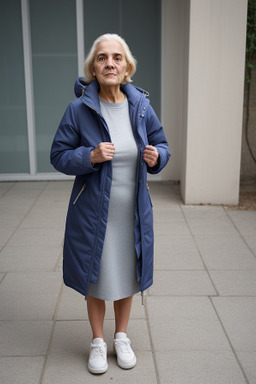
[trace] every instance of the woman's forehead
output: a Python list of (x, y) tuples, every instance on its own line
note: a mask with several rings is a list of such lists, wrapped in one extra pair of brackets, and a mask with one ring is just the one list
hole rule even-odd
[(118, 54), (125, 55), (125, 52), (121, 43), (115, 40), (104, 40), (97, 44), (95, 54), (96, 56), (100, 54), (100, 53), (105, 54)]

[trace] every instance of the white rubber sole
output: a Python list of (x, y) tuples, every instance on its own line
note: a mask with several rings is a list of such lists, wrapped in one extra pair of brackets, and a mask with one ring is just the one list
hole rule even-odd
[(95, 374), (101, 374), (105, 373), (108, 369), (108, 365), (106, 362), (106, 365), (100, 369), (96, 369), (92, 367), (88, 364), (88, 369), (90, 373)]
[(123, 363), (118, 357), (118, 355), (116, 351), (115, 344), (114, 345), (114, 351), (117, 357), (117, 363), (120, 368), (125, 369), (130, 369), (136, 366), (137, 362), (137, 359), (135, 355), (134, 356), (133, 360), (129, 363)]
[(127, 364), (125, 364), (119, 361), (118, 356), (117, 358), (117, 363), (120, 368), (125, 369), (131, 369), (135, 367), (137, 363), (137, 361), (136, 356), (131, 363)]

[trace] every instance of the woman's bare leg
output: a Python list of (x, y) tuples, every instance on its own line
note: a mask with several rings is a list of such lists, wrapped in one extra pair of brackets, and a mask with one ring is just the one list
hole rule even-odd
[(129, 320), (133, 296), (126, 298), (116, 301), (114, 301), (115, 321), (115, 333), (120, 332), (128, 333), (127, 332), (127, 328)]
[(102, 338), (104, 341), (104, 337), (103, 326), (106, 309), (105, 305), (105, 301), (91, 296), (87, 296), (87, 307), (89, 319), (93, 335), (93, 339), (96, 338)]

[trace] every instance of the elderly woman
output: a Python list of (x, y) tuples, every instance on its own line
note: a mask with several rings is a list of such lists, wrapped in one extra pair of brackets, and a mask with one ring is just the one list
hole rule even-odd
[(115, 318), (114, 348), (119, 366), (125, 370), (136, 366), (136, 358), (126, 333), (131, 309), (133, 295), (148, 288), (153, 282), (153, 223), (152, 206), (147, 186), (147, 172), (154, 174), (160, 172), (167, 163), (170, 155), (162, 126), (152, 108), (145, 91), (130, 84), (132, 76), (136, 69), (136, 63), (125, 41), (117, 34), (106, 34), (96, 39), (85, 61), (85, 79), (78, 79), (75, 86), (76, 94), (79, 98), (68, 106), (60, 124), (54, 139), (51, 152), (51, 162), (57, 170), (66, 174), (76, 176), (67, 215), (64, 248), (63, 271), (65, 284), (84, 295), (87, 301), (88, 314), (92, 331), (88, 368), (91, 373), (103, 373), (108, 369), (106, 344), (104, 340), (103, 325), (105, 313), (105, 301), (113, 301)]

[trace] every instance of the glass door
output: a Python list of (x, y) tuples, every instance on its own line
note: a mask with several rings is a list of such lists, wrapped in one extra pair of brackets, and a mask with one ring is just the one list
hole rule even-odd
[(33, 79), (34, 91), (35, 121), (36, 148), (37, 158), (37, 173), (53, 172), (54, 170), (50, 163), (49, 157), (52, 140), (62, 116), (69, 102), (75, 98), (73, 90), (74, 86), (74, 82), (77, 76), (77, 48), (76, 25), (76, 2), (68, 0), (30, 0), (30, 7), (31, 36), (32, 50)]
[(29, 173), (29, 167), (28, 142), (25, 90), (23, 50), (22, 34), (21, 11), (20, 0), (14, 0), (10, 1), (2, 1), (0, 4), (0, 45), (1, 49), (0, 72), (0, 82), (1, 86), (0, 99), (0, 173), (6, 174), (19, 173)]
[(161, 64), (161, 0), (109, 0), (111, 1), (98, 0), (90, 1), (84, 0), (84, 30), (85, 54), (86, 56), (94, 40), (100, 35), (106, 33), (117, 33), (125, 39), (138, 62), (137, 70), (133, 78), (133, 83), (149, 92), (151, 103), (155, 110), (158, 116), (160, 116)]

